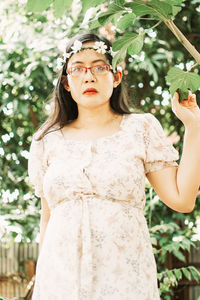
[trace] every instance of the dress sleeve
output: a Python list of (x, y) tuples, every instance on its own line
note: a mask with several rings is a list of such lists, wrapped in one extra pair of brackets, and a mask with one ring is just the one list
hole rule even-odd
[(144, 164), (145, 169), (145, 173), (156, 171), (164, 168), (170, 166), (177, 166), (179, 165), (175, 162), (179, 159), (179, 154), (177, 150), (173, 147), (170, 141), (168, 140), (166, 135), (160, 123), (152, 114), (148, 113), (146, 114), (145, 135), (146, 158)]
[(32, 140), (29, 152), (28, 167), (28, 171), (29, 181), (34, 188), (35, 192), (35, 195), (39, 197), (44, 197), (43, 192), (43, 180), (44, 174), (46, 169), (44, 163), (44, 142), (42, 137), (42, 139), (37, 141), (35, 138), (36, 138), (36, 134), (34, 134)]

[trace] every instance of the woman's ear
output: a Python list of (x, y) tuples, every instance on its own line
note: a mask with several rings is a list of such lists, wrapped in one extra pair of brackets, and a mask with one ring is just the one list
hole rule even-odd
[(122, 72), (120, 70), (116, 70), (118, 71), (112, 75), (114, 75), (114, 80), (113, 85), (115, 89), (121, 82), (122, 78)]
[(63, 83), (64, 88), (69, 92), (70, 92), (70, 88), (68, 84), (68, 81), (67, 76), (63, 75), (62, 74), (61, 80)]

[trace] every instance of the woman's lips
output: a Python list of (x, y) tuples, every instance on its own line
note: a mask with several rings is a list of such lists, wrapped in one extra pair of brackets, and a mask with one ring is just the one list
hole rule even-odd
[(88, 92), (84, 92), (84, 95), (90, 95), (97, 94), (99, 92), (93, 91), (86, 91)]

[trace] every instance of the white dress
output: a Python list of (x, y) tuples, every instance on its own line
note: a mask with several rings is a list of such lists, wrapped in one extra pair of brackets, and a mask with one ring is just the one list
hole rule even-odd
[(148, 229), (143, 210), (145, 203), (145, 174), (169, 166), (177, 166), (178, 153), (168, 140), (158, 120), (151, 113), (137, 114), (133, 113), (129, 115), (124, 114), (118, 131), (110, 136), (99, 138), (94, 141), (65, 139), (60, 130), (49, 132), (41, 141), (35, 141), (33, 136), (28, 164), (28, 170), (30, 181), (35, 189), (35, 194), (39, 197), (44, 197), (48, 202), (51, 214), (44, 237), (42, 248), (37, 261), (35, 285), (32, 300), (160, 300), (157, 284), (157, 271)]

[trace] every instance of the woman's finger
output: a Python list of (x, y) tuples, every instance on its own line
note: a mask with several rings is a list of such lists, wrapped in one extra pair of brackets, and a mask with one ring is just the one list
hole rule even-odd
[(189, 96), (189, 101), (195, 102), (196, 100), (196, 94), (192, 94), (192, 92)]
[(176, 92), (175, 92), (171, 100), (172, 104), (172, 111), (175, 112), (176, 112), (177, 109), (180, 104), (179, 103), (179, 94)]

